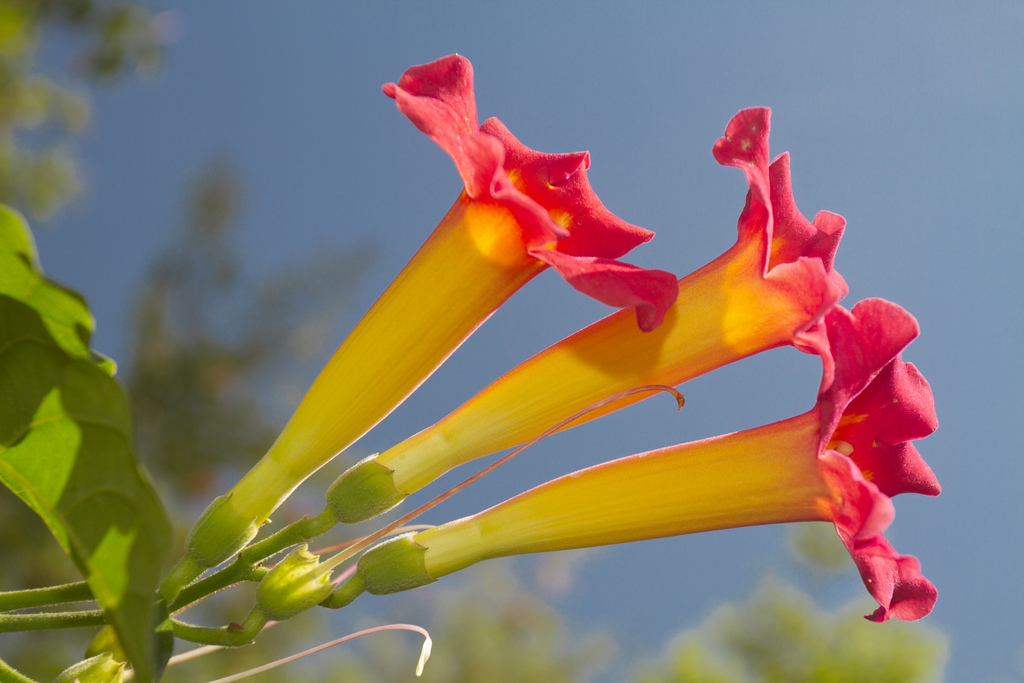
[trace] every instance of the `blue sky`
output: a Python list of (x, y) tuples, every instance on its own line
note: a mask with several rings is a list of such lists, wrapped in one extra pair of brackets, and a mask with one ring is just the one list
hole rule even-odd
[[(772, 154), (790, 151), (796, 203), (809, 218), (823, 208), (842, 214), (849, 223), (835, 263), (852, 288), (845, 304), (876, 295), (898, 302), (918, 318), (924, 333), (903, 356), (923, 370), (935, 393), (941, 428), (919, 446), (945, 488), (937, 500), (900, 496), (890, 538), (898, 550), (917, 556), (941, 595), (929, 622), (952, 636), (949, 680), (996, 680), (1021, 673), (1024, 649), (1019, 629), (1024, 593), (1016, 584), (1024, 561), (1019, 424), (1024, 380), (1021, 258), (1024, 254), (1024, 6), (1020, 3), (652, 3), (632, 6), (598, 3), (320, 3), (234, 5), (193, 2), (152, 4), (175, 12), (184, 30), (157, 79), (132, 81), (97, 94), (94, 127), (81, 146), (90, 184), (88, 195), (37, 236), (43, 264), (51, 275), (86, 292), (99, 323), (95, 346), (124, 362), (131, 298), (180, 218), (182, 189), (189, 176), (218, 153), (235, 161), (247, 191), (238, 239), (249, 277), (301, 260), (324, 247), (376, 243), (380, 256), (358, 292), (356, 309), (364, 311), (426, 237), (459, 192), (459, 179), (449, 159), (397, 112), (379, 88), (411, 66), (457, 51), (473, 61), (480, 116), (498, 116), (526, 145), (545, 152), (591, 151), (590, 182), (606, 205), (625, 219), (657, 232), (654, 242), (632, 252), (629, 261), (684, 274), (717, 256), (733, 242), (746, 187), (740, 172), (715, 164), (710, 148), (736, 110), (760, 104), (772, 107)], [(578, 628), (588, 621), (616, 632), (626, 649), (655, 654), (669, 636), (724, 600), (744, 598), (765, 573), (792, 574), (783, 529), (763, 527), (605, 549), (582, 562), (574, 588), (558, 600)], [(677, 415), (668, 399), (656, 399), (543, 443), (434, 514), (436, 523), (474, 511), (557, 475), (616, 456), (758, 425), (802, 412), (812, 406), (820, 368), (814, 358), (781, 348), (684, 385), (688, 406)], [(509, 302), (412, 398), (353, 449), (373, 453), (430, 424), (512, 365), (607, 312), (546, 272)], [(856, 575), (846, 575), (833, 592), (837, 603), (864, 593)]]

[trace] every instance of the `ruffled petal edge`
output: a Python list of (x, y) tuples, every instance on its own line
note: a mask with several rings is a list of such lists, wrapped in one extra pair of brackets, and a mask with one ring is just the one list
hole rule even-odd
[(643, 331), (651, 331), (661, 324), (666, 313), (678, 296), (678, 282), (674, 274), (660, 270), (646, 269), (611, 259), (575, 256), (548, 249), (531, 249), (529, 253), (553, 268), (575, 289), (601, 302), (614, 307), (624, 308), (630, 306), (635, 307), (638, 326)]

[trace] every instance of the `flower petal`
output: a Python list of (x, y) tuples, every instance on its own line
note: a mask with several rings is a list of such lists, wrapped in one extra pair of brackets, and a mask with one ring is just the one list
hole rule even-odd
[(637, 246), (650, 240), (655, 233), (623, 221), (605, 207), (590, 186), (587, 173), (590, 163), (589, 153), (547, 154), (532, 150), (516, 139), (498, 119), (490, 118), (481, 127), (482, 131), (500, 140), (505, 150), (505, 170), (514, 177), (521, 190), (551, 214), (557, 223), (565, 227), (569, 234), (558, 242), (554, 249), (570, 255), (610, 258), (619, 258)]
[(765, 107), (756, 107), (742, 110), (731, 119), (726, 128), (725, 135), (717, 140), (713, 148), (713, 155), (720, 164), (739, 168), (745, 175), (752, 195), (748, 200), (748, 205), (741, 216), (741, 225), (747, 222), (751, 213), (766, 209), (771, 206), (771, 200), (768, 164), (769, 155), (770, 109)]
[(479, 173), (480, 182), (486, 181), (487, 193), (479, 198), (488, 198), (510, 210), (523, 233), (523, 243), (526, 248), (539, 247), (559, 240), (568, 236), (568, 232), (552, 220), (544, 208), (517, 188), (504, 170), (505, 156), (505, 148), (497, 138), (481, 132), (472, 136), (468, 142), (469, 156)]
[(834, 450), (828, 450), (819, 457), (819, 467), (826, 482), (832, 492), (831, 511), (830, 517), (844, 539), (860, 540), (880, 535), (891, 523), (895, 516), (895, 509), (890, 499), (879, 491), (877, 487), (865, 479), (860, 470), (849, 458)]
[(871, 382), (919, 333), (919, 326), (912, 316), (896, 304), (880, 299), (867, 299), (860, 302), (850, 312), (838, 305), (828, 314), (825, 320), (831, 355), (836, 361), (833, 381), (819, 396), (818, 405), (822, 415), (821, 442), (820, 449), (824, 451), (851, 401), (867, 387)]
[(555, 250), (533, 249), (528, 253), (551, 266), (574, 288), (604, 303), (617, 308), (635, 307), (638, 327), (646, 333), (661, 325), (666, 312), (676, 300), (678, 293), (676, 276), (666, 271), (645, 269), (615, 260), (604, 258), (573, 256)]
[(482, 178), (471, 158), (468, 147), (469, 139), (476, 135), (479, 129), (473, 86), (473, 70), (469, 61), (458, 55), (451, 55), (429, 63), (411, 67), (404, 72), (397, 85), (393, 83), (385, 84), (382, 89), (386, 95), (396, 100), (397, 107), (419, 129), (432, 139), (451, 156), (462, 178), (469, 196), (474, 198), (484, 193), (488, 179)]
[(888, 496), (909, 492), (937, 496), (941, 489), (933, 473), (910, 441), (928, 436), (938, 427), (930, 386), (917, 369), (896, 356), (874, 379), (866, 388), (851, 401), (832, 438), (852, 445), (851, 459)]
[(842, 216), (826, 211), (819, 212), (812, 224), (797, 209), (792, 193), (789, 153), (783, 153), (774, 160), (769, 168), (771, 205), (773, 216), (772, 246), (769, 261), (769, 269), (781, 263), (788, 263), (802, 256), (820, 258), (842, 299), (849, 291), (844, 280), (834, 268), (834, 257), (847, 222)]
[(874, 598), (880, 603), (880, 607), (865, 618), (875, 622), (882, 622), (894, 617), (903, 620), (915, 620), (928, 615), (934, 607), (937, 597), (937, 591), (934, 585), (921, 574), (919, 561), (914, 557), (897, 553), (884, 537), (879, 536), (864, 542), (859, 542), (848, 546), (866, 586)]
[(932, 611), (938, 590), (920, 572), (920, 563), (913, 556), (900, 556), (880, 533), (892, 521), (893, 511), (891, 501), (872, 484), (864, 479), (859, 470), (849, 458), (831, 450), (822, 455), (822, 471), (833, 493), (835, 522), (837, 533), (850, 553), (870, 594), (878, 601), (880, 607), (867, 618), (878, 623), (894, 617), (905, 620), (919, 619)]
[(939, 491), (938, 482), (908, 440), (928, 435), (937, 425), (929, 386), (913, 366), (902, 362), (900, 352), (919, 332), (916, 320), (896, 305), (877, 299), (859, 302), (850, 313), (837, 306), (825, 319), (832, 356), (835, 360), (834, 381), (820, 395), (816, 409), (821, 415), (819, 448), (822, 473), (832, 491), (831, 514), (838, 533), (853, 558), (870, 593), (881, 605), (868, 619), (881, 622), (890, 618), (915, 619), (930, 613), (937, 595), (935, 587), (920, 574), (920, 565), (915, 558), (897, 554), (881, 534), (892, 519), (893, 507), (889, 496), (909, 491), (936, 495)]

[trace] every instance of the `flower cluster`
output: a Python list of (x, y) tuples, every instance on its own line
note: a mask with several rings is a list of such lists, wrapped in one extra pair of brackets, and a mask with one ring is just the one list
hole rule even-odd
[[(833, 263), (846, 221), (824, 210), (810, 222), (793, 202), (788, 154), (769, 162), (770, 110), (745, 109), (732, 118), (712, 152), (720, 164), (741, 169), (749, 186), (734, 246), (685, 278), (616, 261), (653, 234), (623, 221), (604, 208), (587, 181), (588, 153), (547, 155), (524, 147), (497, 118), (478, 123), (470, 62), (456, 55), (413, 68), (382, 90), (412, 122), (451, 156), (464, 187), (439, 226), (333, 356), (268, 454), (204, 515), (189, 537), (187, 561), (163, 594), (169, 599), (196, 574), (244, 548), (272, 512), (302, 481), (381, 420), (424, 381), (493, 311), (540, 271), (550, 266), (578, 291), (621, 309), (544, 350), (499, 378), (434, 425), (354, 465), (329, 488), (327, 510), (315, 523), (356, 523), (379, 515), (458, 465), (609, 413), (644, 398), (637, 387), (675, 385), (754, 354), (788, 344), (821, 360), (822, 377), (815, 406), (806, 413), (770, 425), (621, 458), (555, 479), (472, 516), (384, 541), (361, 555), (356, 572), (334, 600), (340, 607), (364, 590), (378, 595), (416, 587), (490, 557), (626, 542), (742, 526), (805, 521), (831, 521), (879, 607), (868, 619), (917, 619), (931, 612), (937, 594), (915, 558), (897, 553), (882, 534), (895, 516), (891, 498), (901, 493), (939, 494), (938, 482), (911, 443), (937, 428), (929, 384), (900, 354), (919, 332), (916, 321), (898, 305), (874, 298), (845, 309), (838, 303), (848, 290)], [(326, 585), (314, 561), (318, 592)]]

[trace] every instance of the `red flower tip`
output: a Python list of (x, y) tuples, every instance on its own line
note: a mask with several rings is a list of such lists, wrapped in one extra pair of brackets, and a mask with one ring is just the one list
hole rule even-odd
[(557, 243), (555, 249), (565, 254), (606, 258), (618, 258), (651, 239), (655, 233), (623, 221), (605, 207), (590, 186), (587, 173), (590, 163), (589, 153), (545, 154), (526, 147), (497, 118), (490, 118), (480, 127), (482, 131), (500, 140), (505, 150), (505, 170), (515, 177), (520, 189), (552, 215), (558, 217), (558, 222), (568, 229), (569, 235)]
[(866, 618), (876, 621), (919, 618), (931, 612), (937, 593), (935, 587), (921, 575), (918, 560), (897, 554), (881, 534), (892, 520), (893, 509), (890, 497), (906, 491), (935, 495), (940, 489), (935, 477), (909, 441), (930, 434), (937, 426), (930, 387), (914, 366), (903, 362), (899, 354), (920, 331), (914, 318), (898, 306), (880, 299), (862, 300), (850, 312), (837, 305), (824, 319), (830, 353), (822, 357), (834, 360), (834, 378), (818, 399), (820, 418), (819, 460), (822, 473), (831, 492), (831, 515), (838, 533), (858, 567), (865, 585), (881, 607)]
[(480, 188), (478, 196), (470, 193), (467, 185), (467, 194), (476, 199), (487, 197), (501, 204), (511, 211), (523, 231), (523, 240), (526, 247), (539, 247), (568, 237), (568, 232), (552, 220), (544, 208), (517, 188), (504, 169), (506, 153), (501, 141), (481, 131), (470, 138), (468, 146), (470, 159), (473, 163), (474, 183)]
[(834, 257), (845, 226), (845, 220), (837, 214), (822, 210), (811, 223), (797, 209), (792, 193), (789, 154), (784, 152), (769, 165), (770, 108), (752, 108), (742, 110), (731, 119), (722, 138), (714, 144), (713, 153), (719, 164), (736, 167), (744, 172), (749, 188), (744, 208), (739, 219), (740, 240), (761, 239), (765, 242), (764, 268), (766, 273), (778, 266), (796, 261), (800, 257), (817, 258), (822, 261), (828, 278), (837, 294), (837, 300), (848, 292), (844, 279), (834, 269)]
[(869, 540), (847, 544), (868, 590), (881, 606), (865, 618), (875, 622), (882, 622), (894, 617), (903, 620), (914, 620), (926, 616), (933, 610), (937, 597), (937, 588), (922, 575), (919, 561), (912, 556), (898, 554), (882, 535)]
[(480, 131), (473, 89), (473, 70), (469, 61), (458, 55), (451, 55), (430, 63), (411, 67), (404, 73), (397, 84), (389, 83), (383, 87), (384, 94), (395, 99), (398, 109), (451, 156), (463, 181), (466, 193), (471, 199), (496, 201), (511, 210), (524, 231), (524, 241), (531, 246), (539, 246), (565, 237), (568, 233), (552, 220), (545, 209), (519, 191), (505, 172), (505, 148), (500, 141)]
[(837, 304), (825, 317), (825, 324), (831, 355), (835, 362), (833, 382), (819, 395), (818, 405), (822, 415), (821, 448), (827, 444), (851, 401), (867, 387), (870, 383), (919, 333), (919, 326), (912, 316), (896, 304), (880, 299), (868, 299), (860, 302), (850, 312)]
[(726, 128), (725, 135), (716, 142), (713, 148), (714, 157), (720, 164), (736, 167), (743, 171), (756, 201), (763, 206), (770, 206), (769, 177), (768, 171), (770, 119), (771, 109), (764, 107), (743, 109), (732, 118)]
[(468, 148), (469, 141), (479, 130), (473, 86), (473, 71), (470, 62), (460, 55), (450, 55), (430, 63), (411, 67), (404, 72), (397, 85), (393, 83), (385, 84), (382, 89), (386, 95), (396, 100), (397, 107), (415, 126), (432, 139), (453, 158), (470, 197), (476, 197), (480, 191)]
[(813, 222), (808, 221), (797, 208), (792, 193), (789, 153), (783, 153), (774, 160), (769, 168), (770, 197), (773, 220), (771, 252), (769, 258), (769, 269), (780, 263), (788, 263), (801, 256), (820, 258), (842, 299), (848, 291), (845, 281), (834, 269), (834, 258), (846, 224), (842, 216), (826, 211), (819, 212)]
[(879, 623), (894, 617), (905, 620), (919, 619), (932, 611), (938, 591), (920, 572), (920, 563), (913, 557), (899, 555), (882, 535), (882, 531), (892, 522), (894, 512), (891, 500), (872, 483), (866, 480), (857, 465), (849, 458), (834, 450), (824, 452), (820, 459), (823, 474), (833, 494), (833, 514), (837, 532), (857, 566), (866, 587), (880, 607), (866, 618)]
[(677, 279), (664, 271), (649, 271), (612, 260), (654, 237), (652, 232), (625, 222), (606, 209), (591, 188), (586, 173), (591, 160), (587, 152), (551, 155), (533, 151), (518, 141), (499, 120), (492, 118), (479, 127), (473, 89), (473, 72), (469, 61), (455, 54), (436, 61), (407, 69), (397, 84), (385, 84), (383, 92), (396, 100), (397, 108), (451, 156), (464, 183), (466, 193), (472, 200), (497, 202), (511, 211), (522, 230), (524, 246), (532, 256), (554, 267), (578, 290), (613, 306), (636, 305), (638, 322), (644, 331), (658, 326), (678, 294)]
[(396, 84), (385, 84), (384, 93), (395, 99), (399, 110), (452, 157), (471, 199), (492, 199), (512, 209), (522, 221), (527, 248), (534, 248), (558, 241), (558, 250), (571, 255), (617, 258), (653, 237), (654, 233), (623, 221), (606, 209), (590, 187), (586, 172), (590, 162), (589, 153), (545, 154), (530, 149), (518, 141), (501, 122), (492, 118), (479, 127), (473, 89), (473, 75), (471, 63), (460, 55), (453, 55), (408, 69)]
[(936, 496), (941, 489), (933, 473), (909, 441), (930, 435), (938, 427), (930, 386), (913, 365), (903, 362), (899, 353), (920, 331), (913, 317), (897, 305), (876, 298), (859, 302), (850, 313), (838, 305), (825, 319), (831, 354), (835, 359), (834, 380), (819, 397), (818, 406), (821, 413), (821, 434), (819, 448), (841, 443), (862, 472), (887, 496), (910, 492)]

